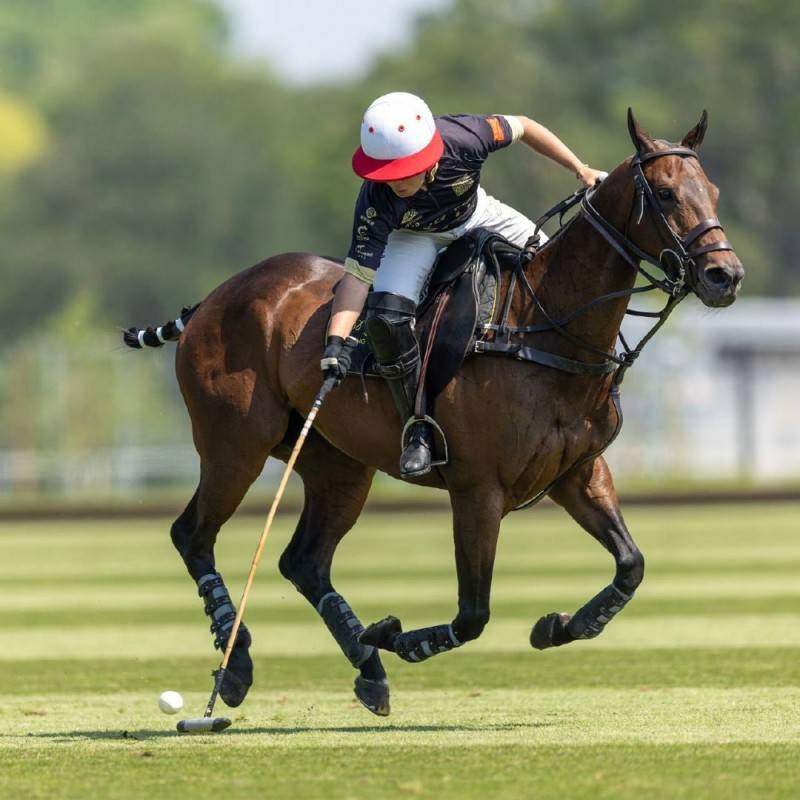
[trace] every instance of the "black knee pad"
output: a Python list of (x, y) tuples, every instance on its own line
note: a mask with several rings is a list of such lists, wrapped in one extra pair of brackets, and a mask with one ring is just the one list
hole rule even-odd
[(370, 345), (379, 363), (384, 365), (397, 363), (399, 371), (398, 377), (412, 370), (418, 360), (418, 347), (414, 331), (414, 327), (416, 304), (410, 299), (384, 292), (373, 292), (368, 296), (365, 328)]

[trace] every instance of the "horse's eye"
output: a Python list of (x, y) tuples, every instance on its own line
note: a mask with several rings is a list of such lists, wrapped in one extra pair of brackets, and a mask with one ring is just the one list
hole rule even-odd
[(672, 201), (676, 199), (672, 190), (668, 188), (662, 188), (658, 190), (658, 196), (660, 200), (667, 201)]

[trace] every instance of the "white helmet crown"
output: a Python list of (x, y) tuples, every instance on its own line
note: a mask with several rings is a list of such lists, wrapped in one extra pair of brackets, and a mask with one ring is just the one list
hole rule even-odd
[(364, 114), (360, 132), (361, 146), (353, 156), (353, 169), (362, 177), (372, 180), (397, 180), (425, 171), (438, 161), (443, 151), (443, 144), (437, 129), (433, 115), (425, 102), (417, 96), (406, 92), (392, 92), (374, 100)]

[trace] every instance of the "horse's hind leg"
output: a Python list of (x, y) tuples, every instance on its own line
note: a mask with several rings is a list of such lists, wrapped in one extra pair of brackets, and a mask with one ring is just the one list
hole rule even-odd
[[(271, 446), (281, 440), (288, 418), (288, 412), (278, 413), (271, 416), (270, 430), (261, 421), (255, 430), (222, 425), (206, 425), (206, 437), (195, 426), (195, 437), (201, 457), (201, 478), (194, 496), (171, 530), (172, 540), (197, 586), (211, 624), (215, 647), (224, 653), (235, 616), (235, 607), (222, 578), (215, 568), (214, 547), (219, 530), (234, 512), (253, 482), (260, 474)], [(223, 702), (232, 707), (240, 705), (253, 682), (253, 666), (249, 651), (251, 636), (246, 626), (241, 624), (220, 691)]]
[(550, 493), (551, 498), (565, 509), (573, 518), (611, 553), (615, 560), (616, 572), (613, 582), (577, 611), (574, 616), (552, 613), (541, 618), (534, 626), (531, 635), (531, 644), (538, 649), (562, 645), (577, 639), (588, 639), (598, 636), (615, 615), (626, 605), (643, 579), (644, 559), (627, 529), (620, 510), (619, 502), (607, 464), (600, 456), (592, 464), (561, 482)]
[[(351, 664), (359, 670), (355, 683), (355, 694), (365, 707), (377, 715), (384, 716), (390, 712), (388, 683), (377, 650), (361, 644), (358, 637), (364, 628), (346, 601), (333, 587), (330, 574), (332, 560), (338, 543), (358, 519), (370, 489), (374, 470), (355, 461), (333, 447), (312, 429), (294, 468), (302, 477), (305, 489), (305, 501), (303, 511), (295, 532), (279, 562), (280, 571), (316, 609)], [(288, 455), (288, 443), (283, 446), (286, 452), (276, 451), (278, 457)]]

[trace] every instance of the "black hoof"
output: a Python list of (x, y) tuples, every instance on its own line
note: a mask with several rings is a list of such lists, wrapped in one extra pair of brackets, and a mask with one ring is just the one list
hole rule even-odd
[(539, 619), (532, 629), (530, 639), (530, 643), (535, 649), (542, 650), (552, 647), (560, 646), (574, 640), (567, 630), (567, 626), (571, 618), (570, 614), (562, 613), (551, 613)]
[(394, 642), (395, 638), (402, 632), (402, 626), (399, 620), (393, 616), (389, 616), (384, 619), (376, 623), (369, 625), (360, 635), (359, 640), (361, 644), (368, 645), (393, 652), (395, 651)]
[(377, 681), (366, 679), (361, 676), (357, 676), (355, 680), (354, 691), (356, 697), (362, 704), (366, 708), (375, 715), (382, 716), (388, 716), (390, 713), (390, 694), (387, 680)]
[(249, 653), (249, 648), (251, 644), (251, 637), (248, 629), (240, 629), (236, 643), (230, 657), (220, 689), (220, 696), (228, 707), (237, 707), (243, 702), (253, 682), (253, 663)]

